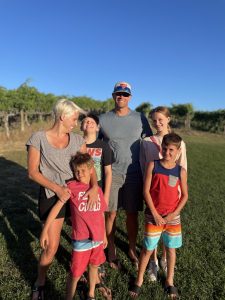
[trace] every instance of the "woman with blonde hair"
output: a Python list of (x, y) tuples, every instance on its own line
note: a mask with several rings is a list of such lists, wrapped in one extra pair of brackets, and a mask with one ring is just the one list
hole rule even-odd
[[(143, 175), (145, 177), (145, 172), (149, 163), (150, 162), (156, 160), (162, 159), (162, 151), (161, 147), (163, 136), (171, 132), (170, 124), (171, 116), (168, 108), (163, 106), (158, 106), (150, 112), (150, 117), (156, 132), (153, 136), (147, 137), (141, 141), (140, 152), (140, 163)], [(157, 247), (151, 256), (149, 265), (147, 271), (151, 282), (157, 280), (157, 273), (159, 268), (158, 264), (157, 251)], [(181, 150), (177, 158), (176, 162), (186, 170), (187, 170), (187, 166), (186, 147), (183, 140), (181, 143)], [(163, 245), (163, 250), (162, 257), (160, 261), (160, 264), (165, 274), (167, 270), (166, 251)]]
[[(86, 147), (84, 139), (79, 135), (71, 132), (77, 124), (79, 113), (78, 108), (73, 102), (65, 99), (58, 100), (53, 109), (55, 120), (53, 126), (49, 129), (36, 132), (30, 137), (26, 144), (28, 151), (28, 177), (40, 185), (40, 191), (38, 204), (40, 221), (44, 224), (51, 209), (58, 200), (65, 202), (70, 198), (70, 191), (66, 185), (66, 181), (72, 178), (73, 174), (70, 165), (71, 157), (77, 153), (77, 151), (86, 152)], [(63, 224), (64, 218), (69, 215), (68, 201), (62, 208), (57, 217), (50, 227), (48, 232), (49, 238), (49, 246), (41, 253), (38, 265), (38, 275), (32, 291), (32, 300), (39, 300), (44, 299), (44, 288), (47, 271), (57, 251), (59, 244), (61, 231)], [(97, 181), (95, 172), (93, 172), (91, 183), (92, 187), (88, 192), (89, 202), (88, 204), (90, 208), (97, 197)]]

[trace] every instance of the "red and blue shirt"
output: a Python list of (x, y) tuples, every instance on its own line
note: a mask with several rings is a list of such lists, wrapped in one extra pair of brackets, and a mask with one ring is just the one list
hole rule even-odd
[[(150, 193), (155, 207), (157, 211), (160, 215), (165, 216), (168, 214), (173, 212), (177, 207), (179, 203), (180, 199), (180, 191), (179, 193), (180, 180), (181, 166), (177, 165), (171, 169), (164, 168), (161, 164), (159, 159), (154, 162), (154, 167), (152, 176), (152, 180), (150, 189)], [(146, 208), (146, 214), (150, 214), (149, 208)]]

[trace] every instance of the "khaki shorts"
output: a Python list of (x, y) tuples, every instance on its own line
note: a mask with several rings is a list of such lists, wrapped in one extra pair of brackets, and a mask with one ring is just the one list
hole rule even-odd
[(108, 211), (116, 211), (121, 208), (131, 213), (141, 211), (143, 210), (143, 181), (141, 171), (136, 172), (124, 175), (120, 174), (115, 174), (113, 171), (112, 179), (112, 183), (109, 202)]

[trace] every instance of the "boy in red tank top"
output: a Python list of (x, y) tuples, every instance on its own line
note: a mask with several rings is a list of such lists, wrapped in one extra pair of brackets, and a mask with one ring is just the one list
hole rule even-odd
[(138, 275), (134, 285), (131, 289), (130, 292), (131, 297), (135, 298), (139, 295), (141, 286), (143, 282), (144, 273), (146, 269), (149, 259), (154, 249), (156, 248), (161, 235), (165, 244), (168, 258), (167, 271), (167, 275), (165, 285), (165, 291), (172, 299), (176, 299), (178, 296), (178, 291), (173, 282), (174, 274), (174, 270), (176, 259), (176, 248), (181, 247), (182, 241), (180, 217), (180, 213), (186, 203), (188, 198), (187, 181), (187, 173), (185, 169), (176, 164), (176, 158), (179, 153), (182, 141), (181, 137), (174, 133), (170, 133), (163, 136), (162, 147), (162, 154), (163, 158), (161, 160), (150, 162), (146, 171), (144, 186), (144, 195), (146, 204), (145, 217), (145, 227), (143, 247), (140, 257)]

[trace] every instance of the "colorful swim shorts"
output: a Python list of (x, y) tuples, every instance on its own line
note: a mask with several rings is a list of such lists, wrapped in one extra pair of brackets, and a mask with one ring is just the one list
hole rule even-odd
[(175, 217), (173, 220), (164, 225), (157, 226), (155, 223), (153, 216), (149, 215), (145, 215), (145, 228), (143, 245), (148, 251), (152, 250), (156, 248), (161, 235), (162, 235), (164, 245), (168, 248), (178, 248), (182, 246), (182, 236), (181, 229), (180, 216)]

